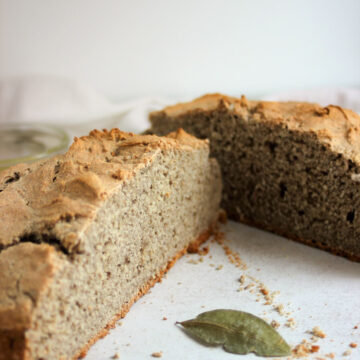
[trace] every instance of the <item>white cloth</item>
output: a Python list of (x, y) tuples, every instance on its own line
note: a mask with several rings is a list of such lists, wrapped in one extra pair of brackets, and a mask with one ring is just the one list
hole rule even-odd
[(101, 129), (106, 128), (118, 127), (125, 131), (140, 132), (148, 128), (149, 124), (147, 118), (149, 112), (163, 107), (167, 101), (155, 98), (141, 98), (127, 103), (113, 103), (90, 87), (75, 80), (44, 76), (27, 76), (29, 77), (14, 78), (0, 81), (0, 123), (23, 122), (54, 124), (63, 128), (73, 135), (83, 135), (95, 128)]

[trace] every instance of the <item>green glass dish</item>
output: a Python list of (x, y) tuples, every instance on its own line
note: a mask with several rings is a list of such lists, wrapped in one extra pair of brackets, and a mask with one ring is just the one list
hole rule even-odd
[(64, 130), (52, 125), (28, 123), (10, 123), (8, 124), (0, 124), (0, 171), (11, 166), (21, 163), (28, 163), (55, 155), (66, 151), (69, 144), (69, 136)]

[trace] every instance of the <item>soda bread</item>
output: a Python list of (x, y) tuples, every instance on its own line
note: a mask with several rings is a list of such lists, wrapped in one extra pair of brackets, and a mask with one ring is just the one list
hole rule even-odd
[(0, 178), (0, 360), (76, 359), (120, 317), (124, 315), (135, 300), (147, 291), (188, 248), (192, 244), (196, 245), (207, 238), (218, 215), (222, 187), (220, 173), (216, 160), (210, 159), (208, 142), (196, 139), (180, 130), (163, 138), (155, 136), (138, 136), (114, 130), (109, 132), (92, 131), (89, 136), (76, 139), (67, 154), (29, 165), (22, 164), (3, 171)]
[(360, 117), (355, 113), (337, 106), (330, 105), (326, 107), (311, 103), (250, 101), (244, 97), (240, 98), (230, 97), (218, 94), (204, 96), (193, 101), (168, 107), (161, 111), (153, 112), (150, 116), (152, 127), (149, 132), (161, 135), (181, 127), (193, 135), (210, 140), (212, 156), (216, 157), (222, 170), (224, 186), (223, 205), (230, 218), (266, 229), (313, 246), (344, 256), (356, 261), (360, 261)]

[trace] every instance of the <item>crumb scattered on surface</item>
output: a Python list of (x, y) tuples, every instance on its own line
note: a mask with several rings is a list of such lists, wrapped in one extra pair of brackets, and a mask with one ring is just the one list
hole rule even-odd
[(192, 264), (198, 264), (198, 260), (192, 259), (191, 259), (187, 261), (187, 263)]
[(275, 328), (279, 328), (280, 324), (280, 322), (279, 324), (276, 320), (272, 320), (270, 325), (274, 328), (277, 329)]
[(325, 338), (326, 336), (326, 334), (321, 330), (319, 326), (315, 326), (312, 330), (311, 334), (312, 333), (315, 336), (319, 338)]
[(199, 249), (198, 254), (203, 256), (208, 254), (209, 250), (209, 246), (205, 246), (201, 249)]
[(346, 350), (343, 354), (343, 356), (348, 356), (352, 354), (352, 351), (350, 349)]
[(244, 275), (241, 275), (239, 279), (239, 282), (242, 284), (244, 284), (246, 279)]
[(263, 288), (260, 288), (260, 292), (264, 295), (268, 295), (269, 294), (269, 290), (265, 287), (261, 287)]
[(285, 311), (284, 313), (284, 306), (281, 304), (277, 305), (276, 305), (274, 309), (281, 315), (284, 315)]
[(243, 289), (248, 290), (255, 286), (254, 283), (251, 283), (249, 284)]
[(288, 320), (287, 318), (286, 326), (292, 329), (294, 329), (296, 327), (296, 323), (294, 319), (293, 318), (289, 318)]
[(236, 267), (244, 269), (244, 270), (247, 269), (247, 265), (242, 261), (239, 255), (236, 251), (232, 251), (229, 246), (224, 243), (224, 233), (219, 231), (214, 235), (214, 240), (222, 247), (230, 263), (234, 264)]
[(223, 265), (220, 265), (216, 267), (216, 270), (221, 270), (223, 267)]
[(357, 347), (357, 343), (355, 343), (353, 342), (348, 345), (352, 348), (356, 348)]
[(164, 316), (162, 319), (163, 320), (167, 320), (167, 317)]
[(314, 353), (319, 351), (320, 347), (319, 345), (312, 345), (311, 348), (311, 353)]
[(112, 359), (120, 359), (120, 354), (119, 353), (115, 353), (112, 357)]
[(162, 351), (158, 352), (155, 352), (151, 354), (152, 357), (157, 358), (161, 358), (162, 356)]
[(310, 354), (318, 352), (320, 348), (320, 346), (311, 344), (307, 340), (303, 339), (301, 343), (296, 346), (295, 347), (292, 351), (294, 357), (297, 358), (307, 357)]

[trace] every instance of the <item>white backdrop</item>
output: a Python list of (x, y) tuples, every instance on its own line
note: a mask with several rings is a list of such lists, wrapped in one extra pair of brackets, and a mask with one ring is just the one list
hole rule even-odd
[(39, 74), (64, 76), (84, 81), (112, 99), (121, 100), (142, 96), (171, 96), (196, 95), (212, 91), (220, 91), (236, 95), (242, 93), (259, 95), (275, 91), (332, 85), (360, 85), (360, 0), (226, 0), (181, 0), (94, 0), (1, 0), (0, 35), (0, 78), (16, 75)]

